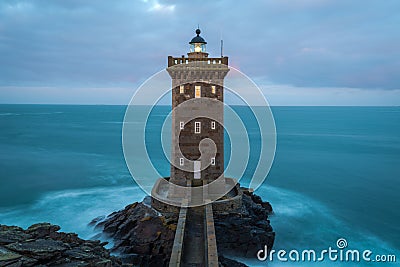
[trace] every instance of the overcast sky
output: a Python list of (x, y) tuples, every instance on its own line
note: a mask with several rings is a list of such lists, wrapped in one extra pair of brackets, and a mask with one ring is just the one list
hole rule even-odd
[(194, 31), (199, 23), (210, 56), (218, 56), (220, 52), (220, 38), (224, 39), (224, 54), (230, 57), (230, 63), (253, 79), (261, 87), (271, 105), (400, 105), (400, 0), (311, 0), (213, 1), (121, 0), (117, 1), (49, 0), (22, 1), (1, 0), (0, 5), (0, 103), (68, 103), (91, 104), (127, 104), (137, 87), (153, 74), (166, 67), (168, 55), (180, 56), (188, 52), (190, 39), (195, 35)]

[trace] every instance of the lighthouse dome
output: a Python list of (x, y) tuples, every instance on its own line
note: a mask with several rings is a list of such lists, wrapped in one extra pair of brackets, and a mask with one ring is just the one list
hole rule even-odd
[(207, 43), (200, 35), (201, 32), (200, 29), (196, 29), (196, 34), (198, 35), (192, 38), (192, 40), (188, 43), (191, 44), (197, 43), (202, 44), (207, 44)]

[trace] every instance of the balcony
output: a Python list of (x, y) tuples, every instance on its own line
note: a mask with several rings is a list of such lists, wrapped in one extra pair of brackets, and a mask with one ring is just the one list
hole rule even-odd
[(208, 63), (206, 64), (214, 64), (212, 65), (219, 64), (228, 65), (228, 57), (212, 58), (206, 58), (208, 57), (201, 58), (197, 58), (175, 57), (169, 56), (168, 59), (168, 67), (170, 67), (176, 65), (184, 64), (188, 64), (191, 62), (196, 62), (203, 61)]

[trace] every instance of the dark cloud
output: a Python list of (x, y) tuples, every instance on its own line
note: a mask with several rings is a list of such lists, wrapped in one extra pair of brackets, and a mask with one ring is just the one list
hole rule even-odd
[(398, 73), (400, 66), (400, 35), (398, 29), (400, 18), (397, 14), (400, 6), (398, 0), (370, 1), (325, 0), (235, 1), (139, 1), (124, 0), (118, 1), (49, 0), (27, 1), (6, 1), (0, 1), (0, 86), (75, 86), (79, 87), (96, 86), (129, 86), (138, 84), (155, 72), (165, 67), (167, 55), (182, 55), (188, 51), (188, 42), (194, 34), (195, 27), (199, 24), (208, 42), (208, 50), (215, 55), (219, 55), (221, 35), (224, 40), (226, 54), (230, 56), (232, 65), (238, 67), (249, 75), (275, 83), (306, 87), (343, 87), (400, 89), (400, 80)]

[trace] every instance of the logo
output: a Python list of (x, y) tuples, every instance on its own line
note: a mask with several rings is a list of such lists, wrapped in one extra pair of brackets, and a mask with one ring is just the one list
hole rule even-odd
[[(191, 121), (201, 118), (207, 118), (221, 125), (225, 134), (225, 147), (230, 151), (229, 157), (225, 159), (224, 174), (211, 183), (195, 187), (180, 186), (174, 183), (166, 182), (161, 186), (166, 189), (163, 197), (163, 192), (158, 195), (158, 200), (171, 205), (182, 205), (182, 203), (171, 202), (166, 195), (169, 191), (180, 190), (186, 195), (200, 194), (204, 190), (212, 191), (214, 186), (225, 177), (232, 177), (242, 184), (255, 190), (262, 184), (270, 169), (275, 155), (276, 139), (275, 125), (272, 112), (262, 92), (250, 78), (235, 68), (229, 66), (229, 71), (223, 82), (198, 80), (198, 82), (216, 84), (224, 87), (224, 99), (231, 98), (233, 103), (239, 104), (240, 108), (208, 97), (194, 98), (184, 102), (169, 111), (163, 118), (161, 130), (153, 130), (150, 122), (154, 117), (155, 110), (163, 104), (170, 103), (171, 92), (174, 88), (178, 88), (185, 83), (184, 79), (178, 84), (171, 85), (171, 78), (166, 69), (155, 74), (144, 82), (135, 92), (126, 110), (123, 125), (122, 140), (124, 156), (129, 170), (136, 183), (149, 195), (152, 193), (153, 186), (162, 175), (156, 161), (156, 157), (165, 157), (170, 165), (180, 170), (193, 172), (194, 160), (185, 157), (181, 151), (177, 140), (171, 141), (171, 132), (180, 130), (183, 125), (172, 125), (173, 114), (185, 110), (186, 120)], [(199, 142), (200, 159), (210, 158), (208, 165), (203, 165), (197, 171), (201, 171), (215, 163), (212, 159), (218, 152), (214, 141), (210, 138), (205, 138)], [(228, 184), (223, 190), (211, 195), (207, 199), (199, 198), (199, 202), (187, 205), (202, 205), (214, 201), (226, 195), (236, 184)], [(153, 141), (162, 147), (162, 155), (154, 156), (150, 148)], [(258, 149), (253, 149), (250, 140), (255, 132), (259, 143)], [(222, 105), (224, 115), (213, 112), (213, 107)], [(171, 158), (171, 149), (174, 145), (179, 147), (174, 148), (179, 158)], [(251, 160), (251, 164), (255, 166), (250, 173), (247, 168)], [(187, 105), (195, 107), (188, 113)], [(184, 66), (191, 69), (191, 61)], [(241, 109), (246, 111), (241, 113)], [(252, 122), (251, 127), (248, 122)]]
[(329, 247), (320, 251), (317, 251), (313, 249), (305, 249), (300, 251), (295, 249), (290, 250), (290, 251), (282, 249), (277, 251), (273, 250), (269, 251), (267, 246), (257, 252), (257, 259), (261, 261), (272, 261), (277, 260), (283, 262), (321, 262), (325, 261), (340, 262), (358, 262), (362, 261), (369, 262), (396, 262), (396, 255), (392, 254), (375, 254), (370, 250), (366, 250), (360, 251), (356, 249), (346, 249), (348, 246), (347, 240), (343, 238), (339, 238), (336, 243), (336, 248)]

